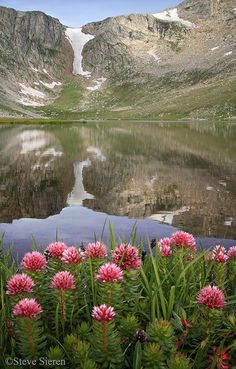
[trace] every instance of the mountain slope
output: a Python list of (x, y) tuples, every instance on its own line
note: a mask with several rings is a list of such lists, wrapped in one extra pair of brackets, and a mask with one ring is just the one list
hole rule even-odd
[(0, 98), (0, 110), (13, 110), (18, 114), (47, 116), (65, 118), (135, 118), (156, 119), (165, 118), (169, 119), (193, 117), (198, 118), (228, 118), (236, 116), (236, 80), (235, 76), (236, 66), (236, 10), (233, 0), (186, 0), (175, 9), (171, 9), (155, 14), (137, 14), (108, 18), (102, 21), (88, 24), (78, 29), (71, 29), (61, 25), (59, 21), (40, 12), (32, 12), (24, 13), (0, 7), (0, 49), (1, 53), (0, 74), (1, 83)]

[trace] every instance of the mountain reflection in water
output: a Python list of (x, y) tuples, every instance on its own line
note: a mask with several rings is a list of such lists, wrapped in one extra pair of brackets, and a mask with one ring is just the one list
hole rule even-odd
[(133, 218), (145, 218), (165, 222), (201, 237), (213, 237), (231, 239), (236, 239), (236, 125), (228, 123), (191, 122), (187, 123), (151, 123), (106, 122), (99, 123), (26, 126), (22, 125), (12, 126), (0, 126), (0, 223), (10, 223), (14, 220), (24, 218), (44, 219), (59, 213), (66, 207), (80, 205), (102, 213)]

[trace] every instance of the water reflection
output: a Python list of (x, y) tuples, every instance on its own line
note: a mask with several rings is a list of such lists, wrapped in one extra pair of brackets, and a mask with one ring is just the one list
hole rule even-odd
[(4, 223), (21, 218), (46, 218), (50, 215), (57, 214), (66, 206), (82, 205), (93, 210), (113, 215), (126, 216), (133, 218), (149, 218), (167, 223), (193, 233), (198, 236), (218, 237), (236, 239), (236, 126), (232, 124), (198, 122), (184, 123), (121, 123), (73, 124), (32, 127), (0, 127), (0, 222)]

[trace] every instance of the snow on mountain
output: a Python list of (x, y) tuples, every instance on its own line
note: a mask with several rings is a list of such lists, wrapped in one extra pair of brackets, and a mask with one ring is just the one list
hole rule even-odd
[(194, 24), (189, 21), (184, 20), (179, 17), (177, 8), (172, 8), (174, 9), (169, 9), (159, 13), (153, 14), (154, 17), (161, 20), (172, 22), (179, 22), (188, 27), (193, 28), (194, 26)]
[(93, 86), (89, 87), (87, 87), (87, 90), (94, 91), (95, 91), (99, 90), (102, 86), (104, 82), (106, 82), (107, 79), (102, 77), (101, 78), (97, 78), (99, 79), (93, 81)]
[(82, 32), (82, 28), (67, 28), (65, 32), (66, 37), (69, 41), (72, 47), (74, 52), (73, 72), (74, 76), (79, 74), (83, 76), (88, 77), (92, 74), (88, 71), (84, 71), (82, 65), (82, 55), (83, 49), (86, 43), (94, 38), (94, 36), (89, 34), (86, 34)]

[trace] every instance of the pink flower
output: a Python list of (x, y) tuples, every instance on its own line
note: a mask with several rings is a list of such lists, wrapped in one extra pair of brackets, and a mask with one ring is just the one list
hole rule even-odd
[(138, 248), (134, 247), (129, 244), (128, 245), (123, 243), (122, 243), (115, 249), (112, 255), (112, 259), (114, 263), (118, 265), (124, 270), (137, 269), (140, 267), (141, 263), (141, 258), (139, 258), (138, 253)]
[(213, 260), (214, 258), (216, 262), (221, 263), (226, 263), (228, 259), (228, 256), (225, 248), (220, 245), (219, 245), (215, 246), (215, 247), (212, 252)]
[(103, 304), (104, 305), (96, 306), (94, 307), (92, 311), (92, 318), (98, 321), (102, 322), (108, 321), (106, 322), (113, 320), (113, 319), (115, 316), (114, 308), (110, 306)]
[(102, 282), (105, 282), (112, 283), (121, 281), (123, 278), (123, 273), (120, 267), (113, 263), (108, 263), (106, 264), (101, 266), (98, 272), (97, 279), (98, 280)]
[(21, 263), (21, 267), (26, 270), (32, 272), (38, 272), (45, 268), (46, 266), (46, 258), (40, 253), (36, 251), (33, 252), (25, 254)]
[(51, 285), (53, 288), (58, 289), (66, 290), (70, 290), (75, 288), (75, 281), (74, 277), (71, 273), (67, 271), (62, 271), (64, 272), (59, 272), (54, 275)]
[(32, 289), (35, 285), (33, 281), (30, 277), (23, 273), (24, 274), (17, 274), (12, 276), (7, 283), (7, 294), (12, 296), (23, 293), (28, 293), (32, 292)]
[(84, 253), (84, 256), (88, 259), (105, 259), (103, 258), (107, 257), (107, 250), (106, 246), (98, 241), (95, 243), (90, 243), (88, 244)]
[(61, 259), (63, 252), (67, 249), (67, 245), (65, 243), (61, 242), (56, 242), (48, 245), (45, 251), (49, 253), (50, 257), (52, 257), (54, 259)]
[(218, 287), (209, 285), (209, 286), (204, 287), (200, 292), (197, 298), (197, 302), (200, 304), (205, 305), (207, 308), (212, 309), (223, 309), (225, 305), (225, 299), (224, 294)]
[(229, 362), (230, 358), (228, 354), (228, 350), (227, 350), (224, 348), (219, 349), (221, 348), (214, 347), (213, 350), (213, 355), (208, 355), (209, 360), (211, 364), (207, 369), (211, 369), (212, 367), (213, 362), (216, 365), (214, 365), (216, 369), (230, 369)]
[(15, 306), (13, 310), (13, 314), (17, 317), (28, 318), (34, 318), (43, 311), (40, 305), (35, 299), (30, 299), (27, 298), (20, 300)]
[(162, 256), (167, 257), (171, 256), (172, 254), (171, 246), (171, 242), (170, 238), (162, 238), (164, 239), (160, 239), (158, 243), (158, 246), (160, 250)]
[(233, 247), (230, 247), (228, 251), (228, 255), (229, 259), (236, 259), (236, 246), (231, 246)]
[(158, 243), (159, 248), (161, 245), (162, 247), (165, 246), (171, 246), (171, 239), (167, 237), (160, 239)]
[(182, 247), (187, 249), (191, 249), (192, 251), (196, 252), (196, 244), (193, 235), (183, 231), (178, 231), (174, 233), (173, 232), (171, 239), (171, 245), (173, 246)]
[(76, 247), (69, 247), (63, 252), (61, 260), (65, 262), (67, 264), (79, 264), (81, 262), (82, 258), (79, 252)]

